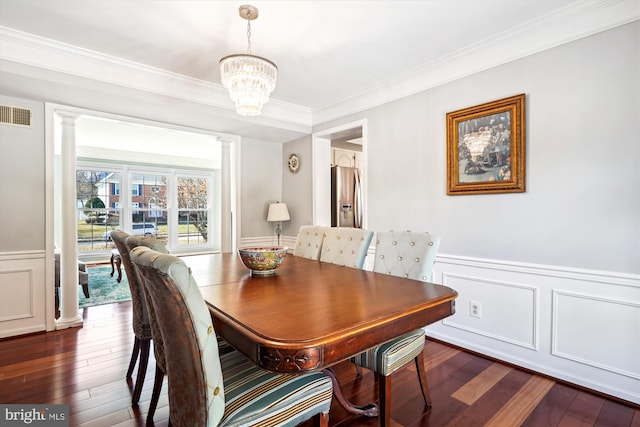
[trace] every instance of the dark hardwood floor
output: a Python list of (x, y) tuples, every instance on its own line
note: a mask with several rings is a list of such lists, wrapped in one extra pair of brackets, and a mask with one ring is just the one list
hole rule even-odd
[[(427, 341), (425, 347), (425, 364), (434, 406), (430, 411), (424, 407), (414, 367), (411, 363), (393, 376), (392, 413), (393, 425), (410, 427), (427, 426), (599, 426), (640, 427), (640, 408), (632, 406), (471, 354), (435, 341)], [(70, 404), (70, 426), (133, 426), (144, 425), (153, 382), (155, 363), (150, 361), (140, 405), (132, 409), (130, 401), (132, 387), (124, 379), (133, 343), (131, 325), (130, 302), (84, 308), (84, 327), (21, 337), (0, 341), (0, 403), (57, 404)], [(347, 362), (335, 367), (345, 396), (356, 403), (363, 404), (374, 400), (373, 378), (369, 372), (357, 379), (354, 367)], [(330, 415), (330, 426), (378, 426), (377, 420), (348, 415), (334, 400)], [(165, 385), (155, 419), (158, 426), (168, 426), (168, 402)], [(309, 421), (303, 427), (312, 427)]]

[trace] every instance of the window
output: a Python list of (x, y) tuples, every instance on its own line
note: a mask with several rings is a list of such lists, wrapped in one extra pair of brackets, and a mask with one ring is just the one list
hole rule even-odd
[(115, 171), (93, 168), (77, 169), (76, 176), (77, 198), (77, 224), (78, 252), (87, 252), (102, 251), (107, 249), (107, 242), (103, 237), (107, 231), (120, 226), (119, 196), (114, 193), (118, 186), (114, 185), (120, 181), (120, 174)]
[(179, 239), (178, 237), (178, 245), (186, 245), (203, 244), (209, 239), (208, 228), (210, 184), (210, 180), (205, 177), (183, 176), (178, 176), (177, 181), (178, 209)]
[(168, 175), (164, 174), (146, 173), (142, 174), (134, 173), (130, 173), (130, 181), (132, 189), (132, 199), (131, 222), (133, 225), (151, 222), (158, 225), (162, 224), (162, 227), (155, 228), (153, 233), (144, 233), (147, 234), (152, 234), (159, 238), (168, 239), (167, 228), (168, 221), (167, 198), (167, 191)]
[[(212, 202), (219, 175), (219, 171), (184, 171), (147, 167), (144, 171), (123, 165), (118, 166), (119, 170), (107, 170), (101, 163), (84, 161), (78, 163), (77, 183), (78, 245), (80, 252), (98, 254), (113, 249), (108, 232), (116, 228), (120, 228), (133, 234), (154, 236), (167, 242), (170, 249), (191, 248), (199, 247), (217, 250), (220, 246), (220, 236), (208, 225), (214, 211), (211, 206), (216, 206), (219, 211), (219, 205)], [(131, 200), (126, 200), (126, 194), (131, 194)], [(215, 212), (214, 218), (219, 218), (219, 212)], [(168, 208), (173, 203), (175, 208)]]
[[(106, 232), (119, 228), (131, 233), (135, 224), (153, 224), (152, 234), (164, 240), (172, 253), (221, 250), (222, 229), (230, 229), (231, 212), (221, 214), (222, 198), (235, 197), (235, 186), (233, 180), (222, 190), (221, 178), (223, 167), (225, 176), (235, 171), (231, 157), (235, 155), (234, 144), (230, 146), (216, 134), (158, 123), (139, 123), (136, 119), (104, 117), (82, 114), (76, 121), (75, 131), (76, 137), (75, 163), (80, 175), (93, 173), (93, 188), (89, 190), (78, 188), (78, 204), (76, 208), (78, 220), (78, 245), (82, 260), (101, 262), (114, 246)], [(54, 154), (69, 161), (62, 152), (60, 120), (54, 120)], [(60, 231), (59, 220), (70, 208), (60, 207), (60, 217), (56, 211), (55, 231)], [(105, 206), (97, 204), (85, 209), (85, 202), (96, 196)], [(200, 189), (194, 193), (184, 192), (190, 185)], [(89, 177), (79, 176), (78, 182), (89, 181)], [(61, 188), (61, 182), (55, 181), (56, 191)]]

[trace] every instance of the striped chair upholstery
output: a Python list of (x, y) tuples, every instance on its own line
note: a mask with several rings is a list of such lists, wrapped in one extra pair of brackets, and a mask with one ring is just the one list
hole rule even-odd
[[(380, 421), (380, 426), (388, 426), (390, 422), (390, 410), (391, 390), (390, 375), (397, 370), (411, 361), (415, 361), (419, 381), (421, 385), (423, 397), (427, 405), (432, 406), (424, 366), (423, 353), (425, 342), (425, 334), (424, 329), (418, 329), (352, 358), (355, 364), (369, 369), (374, 372), (375, 381), (379, 383)], [(422, 281), (430, 281), (434, 262), (440, 243), (441, 239), (428, 233), (406, 232), (391, 232), (377, 232), (374, 268), (375, 272)]]
[(157, 241), (152, 237), (145, 237), (143, 241), (136, 236), (132, 236), (128, 233), (118, 229), (111, 232), (111, 237), (120, 255), (128, 281), (129, 286), (132, 299), (132, 322), (134, 334), (134, 345), (129, 365), (126, 376), (127, 380), (132, 380), (132, 374), (136, 364), (139, 360), (138, 367), (138, 371), (132, 396), (132, 405), (137, 405), (141, 394), (148, 363), (151, 337), (152, 338), (146, 303), (143, 291), (137, 279), (137, 275), (130, 260), (129, 253), (130, 249), (127, 245), (127, 240), (132, 237), (136, 238), (139, 242), (136, 246), (143, 244), (157, 251), (166, 253), (167, 251), (163, 243)]
[(320, 258), (321, 261), (354, 268), (362, 269), (369, 246), (373, 236), (372, 231), (357, 228), (337, 227), (333, 227), (327, 229), (322, 246)]
[(324, 236), (329, 228), (324, 226), (301, 226), (299, 230), (294, 251), (294, 255), (314, 260), (319, 260), (323, 242)]
[[(131, 258), (137, 269), (155, 312), (163, 315), (151, 317), (151, 322), (156, 322), (164, 342), (169, 390), (170, 424), (174, 426), (250, 426), (254, 425), (293, 426), (315, 417), (318, 425), (327, 426), (332, 394), (331, 380), (322, 373), (295, 375), (276, 374), (261, 369), (235, 350), (223, 352), (216, 337), (210, 314), (189, 268), (178, 258), (156, 252), (144, 247), (137, 247), (131, 253)], [(175, 333), (178, 327), (182, 333)]]

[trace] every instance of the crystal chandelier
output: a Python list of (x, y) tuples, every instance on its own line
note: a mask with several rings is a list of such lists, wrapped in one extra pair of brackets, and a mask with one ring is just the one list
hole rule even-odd
[(258, 17), (258, 9), (247, 4), (239, 7), (239, 13), (242, 18), (247, 20), (247, 31), (248, 45), (247, 54), (238, 54), (226, 56), (220, 60), (221, 84), (229, 91), (230, 97), (235, 103), (237, 113), (244, 116), (259, 116), (263, 104), (269, 101), (269, 96), (275, 88), (277, 77), (277, 66), (272, 62), (264, 58), (251, 54), (251, 27), (250, 22)]

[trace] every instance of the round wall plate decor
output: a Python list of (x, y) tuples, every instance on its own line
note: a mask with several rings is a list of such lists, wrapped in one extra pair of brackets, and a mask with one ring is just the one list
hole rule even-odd
[(289, 156), (288, 162), (288, 166), (289, 170), (291, 173), (295, 173), (298, 171), (299, 167), (299, 160), (298, 156), (294, 153)]

